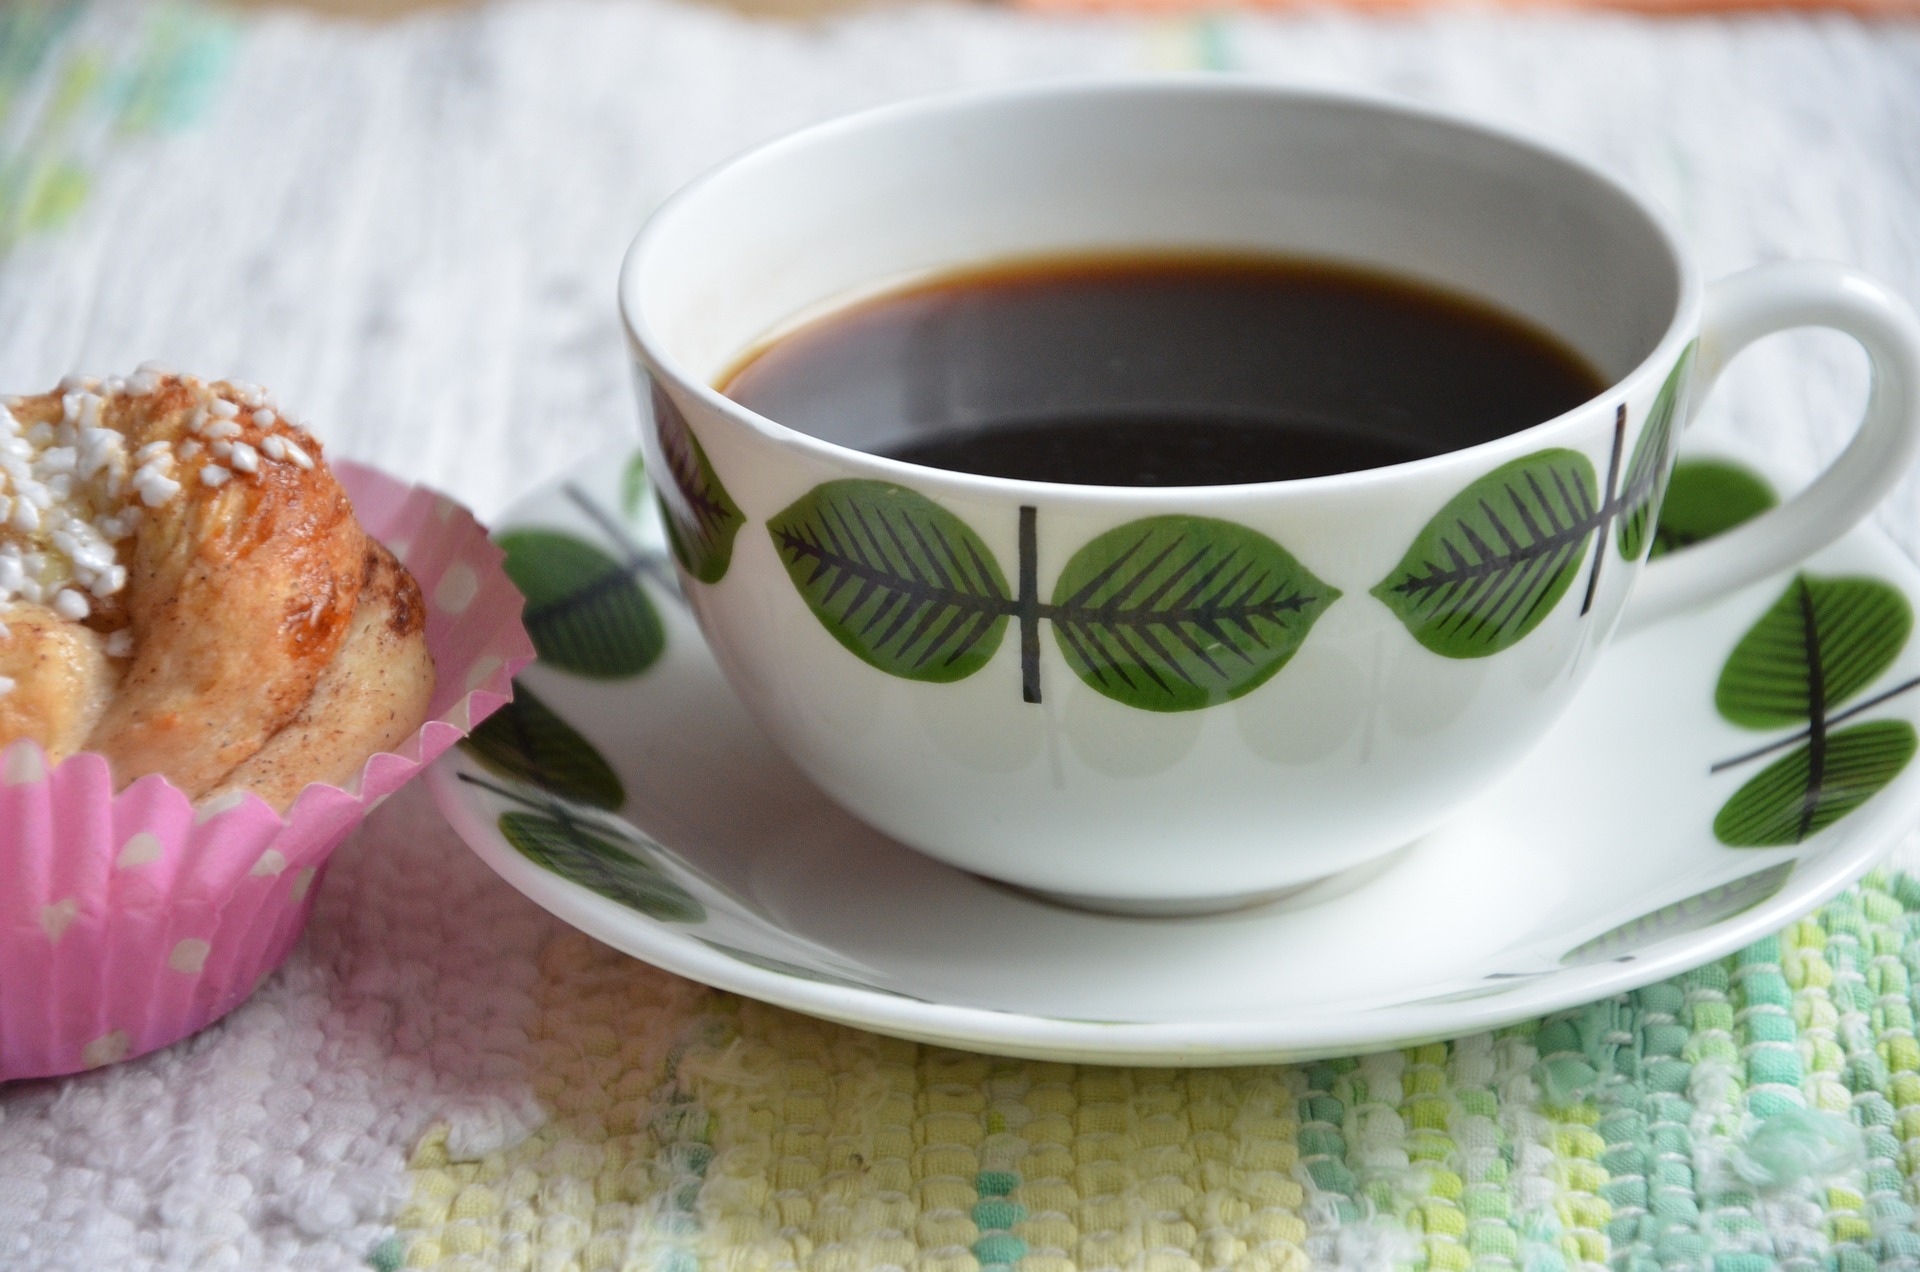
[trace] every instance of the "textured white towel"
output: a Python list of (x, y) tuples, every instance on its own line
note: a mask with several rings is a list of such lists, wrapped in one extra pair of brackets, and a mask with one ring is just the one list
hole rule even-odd
[[(618, 256), (649, 208), (695, 171), (745, 145), (834, 112), (947, 86), (1071, 72), (1207, 67), (1393, 91), (1534, 130), (1619, 172), (1673, 209), (1713, 275), (1769, 258), (1820, 256), (1853, 262), (1920, 296), (1920, 25), (1786, 18), (1646, 22), (1626, 18), (1460, 14), (1384, 22), (1336, 15), (1183, 21), (1055, 20), (950, 8), (876, 12), (812, 26), (773, 25), (660, 4), (564, 0), (353, 26), (282, 15), (240, 20), (190, 8), (0, 11), (0, 388), (38, 390), (71, 368), (123, 371), (145, 358), (269, 383), (341, 452), (444, 487), (488, 514), (597, 444), (629, 434), (635, 418), (612, 297)], [(144, 1061), (81, 1078), (0, 1091), (0, 1269), (356, 1268), (387, 1233), (405, 1188), (404, 1156), (427, 1124), (451, 1121), (455, 1150), (474, 1153), (522, 1134), (542, 1116), (526, 1080), (534, 954), (554, 926), (461, 849), (417, 790), (395, 799), (335, 861), (307, 941), (251, 1003), (201, 1038)], [(1737, 368), (1711, 408), (1774, 457), (1809, 469), (1837, 451), (1864, 396), (1861, 360), (1837, 337), (1773, 341)], [(1908, 548), (1920, 542), (1920, 505), (1910, 480), (1881, 517)]]

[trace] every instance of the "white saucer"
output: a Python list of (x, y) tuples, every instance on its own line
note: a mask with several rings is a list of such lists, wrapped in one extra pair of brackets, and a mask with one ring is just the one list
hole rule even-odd
[[(1791, 737), (1793, 728), (1740, 729), (1716, 713), (1715, 686), (1732, 649), (1791, 582), (1785, 575), (1615, 646), (1565, 721), (1518, 771), (1452, 825), (1376, 864), (1257, 908), (1200, 919), (1127, 919), (1065, 909), (934, 862), (877, 833), (831, 803), (765, 741), (725, 684), (665, 573), (661, 535), (621, 456), (600, 456), (503, 516), (499, 535), (539, 526), (600, 547), (604, 560), (554, 540), (522, 546), (515, 568), (540, 578), (528, 614), (544, 659), (520, 680), (552, 714), (525, 704), (494, 728), (490, 763), (466, 747), (446, 755), (428, 776), (442, 810), (477, 853), (514, 886), (569, 923), (627, 953), (714, 986), (874, 1031), (963, 1048), (1068, 1061), (1200, 1064), (1289, 1061), (1403, 1045), (1484, 1030), (1642, 986), (1735, 950), (1802, 915), (1861, 876), (1920, 814), (1920, 765), (1909, 765), (1862, 804), (1797, 846), (1731, 849), (1715, 838), (1715, 817), (1733, 794), (1792, 747), (1714, 774), (1713, 764)], [(1808, 564), (1808, 575), (1879, 578), (1910, 602), (1920, 591), (1920, 572), (1877, 531), (1858, 530)], [(1920, 692), (1859, 706), (1920, 676), (1920, 642), (1907, 638), (1895, 660), (1845, 704), (1861, 721), (1920, 721)], [(614, 774), (625, 795), (618, 815), (588, 806), (615, 802)], [(555, 656), (595, 676), (557, 669)]]

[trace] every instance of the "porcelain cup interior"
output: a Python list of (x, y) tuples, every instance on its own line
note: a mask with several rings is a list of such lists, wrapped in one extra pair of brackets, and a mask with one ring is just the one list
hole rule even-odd
[[(644, 445), (697, 619), (729, 680), (770, 735), (828, 794), (899, 840), (979, 874), (1108, 909), (1179, 913), (1264, 896), (1381, 856), (1432, 829), (1513, 767), (1562, 713), (1620, 616), (1646, 547), (1629, 483), (1666, 469), (1686, 406), (1685, 363), (1700, 322), (1701, 283), (1663, 216), (1607, 176), (1540, 145), (1416, 107), (1215, 77), (1059, 84), (933, 98), (816, 126), (721, 166), (663, 206), (628, 253), (620, 293), (641, 382)], [(1100, 488), (1002, 480), (918, 467), (868, 453), (889, 438), (802, 434), (731, 403), (711, 386), (749, 348), (852, 299), (932, 273), (1030, 255), (1143, 248), (1276, 252), (1365, 266), (1483, 298), (1558, 335), (1600, 369), (1611, 387), (1576, 410), (1499, 440), (1406, 465), (1290, 482), (1168, 489)], [(1162, 552), (1200, 576), (1246, 577), (1253, 592), (1195, 592), (1196, 616), (1134, 613), (1167, 577), (1122, 578)]]

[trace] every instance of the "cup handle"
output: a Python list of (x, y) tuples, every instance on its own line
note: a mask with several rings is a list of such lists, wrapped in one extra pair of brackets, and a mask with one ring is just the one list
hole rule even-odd
[(1764, 336), (1799, 327), (1826, 326), (1854, 337), (1870, 357), (1871, 387), (1862, 423), (1848, 447), (1809, 487), (1783, 504), (1715, 538), (1648, 563), (1633, 592), (1619, 631), (1626, 634), (1706, 603), (1796, 564), (1836, 540), (1864, 518), (1898, 483), (1920, 451), (1920, 320), (1906, 302), (1880, 283), (1853, 270), (1827, 263), (1794, 262), (1758, 266), (1717, 282), (1708, 288), (1688, 417), (1689, 424), (1720, 373), (1746, 347)]

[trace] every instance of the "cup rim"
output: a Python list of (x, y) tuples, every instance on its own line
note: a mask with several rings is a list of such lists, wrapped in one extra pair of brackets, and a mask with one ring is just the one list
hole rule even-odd
[[(628, 338), (647, 361), (680, 389), (764, 439), (869, 477), (966, 496), (1077, 504), (1108, 503), (1121, 499), (1140, 504), (1192, 505), (1196, 500), (1245, 497), (1270, 498), (1366, 490), (1416, 473), (1437, 475), (1461, 468), (1479, 470), (1540, 448), (1548, 437), (1607, 400), (1632, 396), (1651, 379), (1663, 381), (1692, 338), (1704, 303), (1704, 282), (1672, 216), (1613, 173), (1526, 131), (1450, 108), (1409, 100), (1376, 90), (1293, 85), (1242, 72), (1178, 72), (1075, 75), (932, 93), (831, 117), (746, 148), (712, 165), (673, 192), (648, 217), (622, 257), (617, 299)], [(1565, 168), (1610, 190), (1644, 219), (1664, 246), (1678, 282), (1669, 322), (1656, 344), (1634, 367), (1565, 412), (1499, 437), (1435, 455), (1366, 469), (1276, 481), (1175, 486), (1114, 486), (986, 476), (909, 462), (833, 442), (773, 420), (727, 397), (672, 356), (647, 319), (638, 281), (642, 263), (674, 217), (713, 183), (746, 166), (775, 160), (791, 150), (872, 126), (997, 103), (1110, 95), (1135, 96), (1152, 94), (1235, 96), (1352, 106), (1432, 122), (1481, 136)]]

